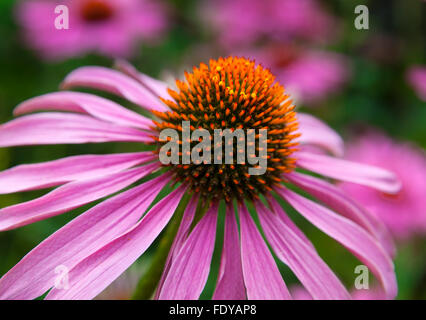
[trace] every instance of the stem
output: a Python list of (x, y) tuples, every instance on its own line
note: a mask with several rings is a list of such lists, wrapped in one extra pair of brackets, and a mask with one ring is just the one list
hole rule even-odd
[(166, 260), (182, 219), (184, 211), (190, 199), (190, 194), (185, 194), (179, 204), (171, 220), (168, 225), (164, 235), (160, 241), (149, 268), (141, 278), (132, 296), (132, 300), (147, 300), (152, 297), (163, 272)]

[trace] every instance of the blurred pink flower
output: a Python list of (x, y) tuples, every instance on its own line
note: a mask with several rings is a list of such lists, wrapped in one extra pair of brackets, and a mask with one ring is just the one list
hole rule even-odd
[(426, 67), (424, 66), (412, 66), (407, 72), (407, 79), (408, 83), (412, 86), (418, 96), (421, 100), (426, 101)]
[[(122, 0), (118, 1), (108, 0), (64, 0), (59, 2), (54, 0), (21, 1), (17, 7), (17, 22), (22, 26), (26, 42), (38, 52), (43, 57), (47, 59), (62, 59), (83, 54), (89, 52), (96, 52), (103, 55), (114, 57), (125, 57), (131, 55), (138, 40), (155, 41), (165, 29), (167, 20), (165, 14), (165, 7), (156, 1), (148, 0)], [(64, 5), (68, 7), (69, 17), (69, 29), (56, 29), (55, 20), (60, 14), (54, 12), (57, 5)]]
[[(288, 170), (281, 174), (288, 184), (259, 182), (264, 192), (241, 175), (233, 180), (223, 180), (227, 169), (236, 171), (234, 165), (200, 167), (200, 178), (192, 182), (179, 176), (178, 166), (163, 165), (156, 150), (143, 152), (70, 156), (62, 159), (35, 164), (21, 165), (0, 172), (0, 194), (54, 187), (58, 187), (38, 198), (0, 209), (0, 231), (10, 230), (52, 217), (112, 195), (78, 216), (38, 245), (0, 279), (0, 299), (35, 299), (50, 290), (45, 299), (90, 299), (95, 297), (132, 265), (150, 246), (168, 224), (185, 193), (190, 197), (169, 253), (155, 297), (159, 299), (198, 299), (207, 281), (215, 245), (219, 202), (227, 199), (221, 264), (213, 299), (292, 299), (267, 244), (246, 205), (246, 200), (252, 202), (265, 236), (277, 257), (289, 267), (312, 296), (317, 299), (346, 299), (350, 297), (341, 281), (321, 258), (308, 238), (292, 221), (275, 197), (281, 198), (315, 226), (356, 255), (361, 262), (370, 267), (390, 299), (397, 295), (397, 284), (392, 261), (393, 245), (380, 222), (355, 203), (338, 188), (326, 180), (304, 173)], [(64, 90), (82, 87), (102, 90), (118, 95), (144, 110), (144, 115), (128, 109), (113, 101), (93, 94), (71, 91), (56, 92), (33, 98), (22, 103), (14, 110), (18, 118), (0, 125), (0, 147), (114, 142), (134, 142), (143, 144), (157, 144), (160, 128), (174, 126), (165, 122), (159, 123), (150, 117), (165, 119), (172, 116), (195, 118), (196, 126), (204, 124), (186, 111), (192, 109), (210, 119), (227, 116), (255, 124), (261, 120), (246, 118), (241, 109), (263, 108), (262, 114), (253, 112), (253, 116), (280, 129), (279, 121), (286, 121), (286, 126), (279, 135), (292, 139), (282, 133), (296, 124), (301, 136), (292, 136), (301, 149), (294, 151), (296, 168), (341, 181), (351, 181), (390, 193), (398, 193), (400, 185), (394, 174), (386, 170), (345, 160), (334, 156), (309, 152), (304, 146), (314, 145), (338, 155), (342, 153), (342, 141), (338, 134), (320, 120), (306, 114), (293, 112), (292, 102), (274, 101), (283, 88), (272, 81), (272, 75), (248, 60), (231, 57), (201, 65), (187, 76), (187, 82), (175, 82), (183, 91), (167, 90), (167, 84), (140, 73), (127, 63), (117, 63), (119, 71), (101, 67), (82, 67), (69, 74), (61, 85)], [(257, 91), (256, 96), (243, 97), (238, 81), (233, 95), (219, 83), (241, 78)], [(69, 268), (67, 291), (56, 286), (56, 266)], [(232, 188), (256, 192), (252, 197), (226, 198)], [(207, 76), (202, 84), (210, 83), (214, 91), (202, 91), (203, 86), (193, 86), (194, 74)], [(174, 185), (180, 181), (180, 185), (151, 207), (152, 203), (168, 183)], [(200, 199), (206, 207), (206, 213), (198, 220), (196, 213)], [(207, 101), (216, 96), (222, 97), (223, 109), (216, 103), (215, 108)], [(278, 141), (286, 153), (290, 152), (296, 144)], [(229, 192), (215, 197), (211, 186)], [(315, 197), (320, 204), (300, 194), (300, 190)], [(189, 99), (199, 96), (199, 104), (191, 103), (183, 92), (187, 92)], [(266, 204), (258, 198), (262, 193), (267, 200)], [(147, 182), (129, 187), (147, 177)], [(289, 185), (298, 186), (296, 192)], [(156, 171), (157, 177), (149, 176)]]
[(349, 63), (344, 56), (333, 52), (315, 51), (305, 51), (292, 46), (280, 45), (273, 45), (265, 48), (249, 52), (245, 52), (247, 56), (254, 59), (265, 67), (270, 69), (280, 83), (285, 84), (286, 89), (292, 96), (296, 100), (297, 104), (306, 103), (311, 106), (325, 99), (334, 93), (341, 89), (350, 76), (350, 68)]
[(299, 38), (318, 41), (326, 38), (329, 40), (334, 37), (336, 23), (335, 18), (328, 13), (314, 0), (266, 0), (262, 1), (254, 0), (216, 0), (206, 2), (202, 14), (206, 19), (210, 20), (216, 30), (218, 30), (221, 42), (226, 46), (231, 45), (234, 47), (238, 45), (250, 44), (265, 37), (271, 37), (276, 39), (285, 40)]
[(360, 138), (354, 143), (349, 145), (347, 152), (347, 158), (354, 161), (372, 165), (377, 165), (392, 171), (397, 175), (402, 183), (402, 190), (396, 195), (389, 195), (385, 193), (376, 191), (350, 183), (344, 183), (340, 186), (352, 197), (362, 204), (386, 224), (396, 237), (401, 238), (405, 238), (415, 233), (422, 233), (426, 232), (426, 203), (425, 199), (426, 191), (426, 159), (424, 151), (407, 144), (398, 144), (382, 134), (376, 133), (368, 133)]

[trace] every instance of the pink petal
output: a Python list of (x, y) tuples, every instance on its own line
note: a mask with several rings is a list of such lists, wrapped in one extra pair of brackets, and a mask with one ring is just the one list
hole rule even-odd
[(304, 286), (315, 299), (335, 299), (337, 300), (350, 299), (350, 295), (340, 281), (320, 257), (312, 246), (301, 238), (290, 228), (260, 202), (256, 202), (256, 206), (263, 229), (268, 240), (278, 258), (288, 265)]
[(62, 83), (62, 89), (68, 89), (78, 87), (87, 87), (111, 92), (124, 98), (148, 110), (154, 110), (162, 112), (169, 110), (156, 96), (138, 82), (124, 74), (115, 70), (102, 67), (81, 67), (70, 73)]
[(19, 263), (0, 279), (0, 299), (35, 299), (54, 286), (57, 275), (54, 270), (59, 266), (66, 266), (69, 270), (86, 257), (136, 224), (139, 219), (160, 191), (169, 180), (170, 176), (166, 174), (120, 194), (99, 204), (76, 218), (45, 240), (22, 259)]
[(337, 156), (342, 156), (344, 152), (344, 144), (342, 138), (332, 129), (322, 121), (310, 115), (302, 113), (298, 113), (297, 117), (299, 124), (299, 131), (302, 135), (294, 140), (302, 144), (310, 144), (319, 146), (329, 151)]
[(159, 163), (154, 163), (148, 165), (100, 177), (90, 179), (71, 182), (62, 186), (39, 198), (26, 202), (4, 208), (0, 210), (0, 231), (9, 230), (57, 215), (112, 194), (132, 184), (153, 171), (159, 167)]
[(77, 180), (88, 179), (118, 172), (148, 161), (155, 160), (155, 155), (151, 152), (140, 152), (138, 153), (130, 153), (99, 155), (93, 155), (73, 156), (53, 161), (35, 164), (21, 165), (0, 172), (0, 194), (50, 187)]
[(94, 298), (130, 266), (135, 261), (140, 257), (158, 236), (170, 220), (178, 205), (185, 191), (186, 188), (180, 187), (161, 200), (130, 230), (118, 237), (77, 264), (69, 273), (69, 288), (65, 290), (53, 288), (47, 296), (46, 299), (66, 300), (70, 299), (83, 300)]
[(152, 142), (153, 140), (148, 133), (135, 129), (116, 125), (95, 119), (89, 116), (75, 114), (57, 113), (52, 112), (30, 115), (18, 118), (0, 126), (0, 147), (4, 147), (28, 145), (55, 144), (76, 144), (100, 142), (120, 141), (139, 142)]
[(241, 249), (242, 267), (247, 296), (248, 300), (290, 300), (291, 297), (271, 253), (268, 248), (244, 204), (240, 202), (239, 209), (241, 236)]
[(158, 96), (168, 100), (172, 99), (168, 92), (168, 86), (165, 82), (152, 78), (145, 74), (141, 73), (129, 63), (123, 60), (117, 60), (115, 64), (116, 68), (130, 77), (138, 81), (149, 89)]
[(184, 212), (180, 225), (175, 238), (170, 249), (170, 251), (165, 264), (163, 272), (156, 291), (155, 298), (157, 300), (162, 289), (165, 280), (167, 276), (173, 261), (178, 253), (182, 247), (188, 235), (197, 207), (199, 198), (198, 195), (194, 195), (191, 199), (187, 207)]
[(212, 299), (219, 300), (245, 300), (246, 296), (242, 268), (239, 233), (233, 206), (230, 203), (227, 207), (225, 219), (225, 231), (223, 247), (220, 270), (218, 278), (218, 282)]
[(275, 190), (285, 199), (301, 214), (314, 225), (349, 249), (362, 262), (367, 265), (381, 282), (387, 294), (388, 298), (394, 298), (397, 293), (397, 287), (395, 274), (393, 264), (390, 258), (385, 252), (378, 242), (368, 233), (358, 225), (351, 221), (314, 202), (303, 197), (285, 188), (280, 188)]
[(31, 112), (43, 110), (50, 110), (69, 111), (89, 114), (95, 118), (120, 125), (134, 127), (151, 130), (150, 127), (154, 125), (151, 120), (121, 106), (113, 101), (90, 94), (77, 92), (54, 92), (27, 100), (16, 107), (14, 111), (15, 115), (20, 115)]
[(383, 223), (378, 220), (345, 194), (342, 190), (331, 184), (323, 180), (314, 177), (299, 173), (293, 172), (293, 173), (285, 175), (286, 179), (315, 197), (335, 211), (357, 223), (368, 231), (381, 243), (388, 253), (392, 256), (395, 254), (395, 248), (394, 243), (389, 233)]
[(205, 285), (209, 274), (211, 261), (215, 244), (218, 204), (213, 204), (202, 219), (198, 222), (179, 252), (173, 262), (159, 294), (159, 299), (166, 300), (193, 300), (198, 299)]
[(401, 185), (395, 174), (384, 169), (368, 165), (335, 158), (329, 156), (304, 152), (297, 152), (296, 157), (298, 166), (311, 171), (339, 180), (351, 182), (371, 187), (379, 190), (383, 192), (392, 194), (396, 193), (400, 190)]

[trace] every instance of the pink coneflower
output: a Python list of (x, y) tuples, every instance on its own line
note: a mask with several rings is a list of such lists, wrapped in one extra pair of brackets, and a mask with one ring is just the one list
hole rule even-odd
[[(26, 42), (44, 57), (48, 59), (61, 59), (81, 55), (89, 52), (93, 52), (112, 57), (126, 57), (132, 54), (138, 41), (155, 41), (161, 34), (167, 23), (163, 5), (157, 1), (147, 0), (123, 0), (119, 1), (107, 0), (66, 0), (62, 1), (50, 0), (21, 1), (17, 7), (17, 15), (18, 23), (22, 25)], [(69, 17), (69, 29), (56, 29), (55, 20), (60, 14), (54, 12), (57, 5), (64, 5), (68, 7)]]
[(415, 91), (417, 95), (421, 100), (426, 101), (426, 67), (422, 66), (414, 66), (407, 70), (407, 79), (408, 83), (412, 86)]
[(302, 39), (318, 41), (330, 40), (335, 36), (336, 30), (336, 19), (321, 7), (317, 1), (313, 0), (266, 0), (262, 1), (252, 0), (235, 0), (231, 1), (223, 0), (215, 0), (213, 1), (205, 1), (205, 4), (202, 8), (202, 16), (211, 22), (213, 29), (217, 30), (221, 43), (226, 46), (232, 45), (232, 47), (252, 44), (267, 38), (277, 40), (287, 40)]
[(361, 137), (349, 146), (347, 152), (347, 159), (367, 164), (380, 166), (394, 172), (402, 183), (402, 187), (399, 193), (395, 194), (388, 194), (383, 192), (370, 190), (361, 186), (349, 183), (344, 183), (341, 185), (344, 190), (386, 224), (393, 234), (399, 238), (405, 238), (417, 233), (423, 235), (426, 231), (426, 204), (425, 200), (426, 188), (426, 157), (424, 151), (407, 144), (396, 143), (381, 133), (371, 132)]
[[(0, 230), (8, 230), (57, 215), (112, 194), (155, 172), (160, 173), (157, 177), (110, 198), (77, 217), (37, 246), (0, 280), (0, 299), (34, 299), (52, 288), (46, 299), (90, 299), (96, 296), (129, 267), (142, 255), (169, 222), (184, 194), (192, 195), (188, 204), (157, 288), (156, 297), (160, 299), (198, 299), (208, 278), (216, 235), (218, 205), (223, 200), (226, 204), (224, 240), (220, 269), (214, 299), (291, 299), (290, 293), (247, 205), (251, 203), (259, 219), (266, 238), (279, 259), (286, 263), (313, 297), (319, 299), (348, 299), (349, 294), (336, 275), (319, 256), (311, 242), (288, 217), (276, 198), (281, 197), (309, 221), (356, 255), (380, 280), (388, 297), (395, 297), (397, 289), (391, 256), (392, 244), (381, 224), (335, 186), (325, 180), (294, 171), (301, 168), (338, 180), (355, 182), (388, 193), (398, 193), (399, 183), (393, 174), (380, 168), (354, 163), (325, 154), (309, 152), (304, 146), (313, 145), (335, 154), (341, 154), (343, 145), (340, 137), (320, 120), (304, 114), (297, 114), (283, 88), (269, 71), (244, 58), (229, 57), (213, 60), (186, 74), (186, 80), (176, 82), (178, 91), (168, 90), (164, 84), (138, 72), (124, 62), (117, 65), (122, 72), (100, 67), (83, 67), (72, 72), (64, 81), (62, 87), (68, 89), (81, 86), (103, 90), (116, 94), (151, 112), (156, 121), (126, 109), (111, 101), (91, 94), (65, 91), (48, 94), (23, 102), (14, 112), (18, 115), (43, 110), (48, 112), (23, 116), (0, 126), (0, 147), (25, 145), (125, 141), (153, 144), (157, 151), (122, 154), (76, 156), (45, 163), (19, 166), (0, 173), (1, 193), (7, 193), (54, 186), (60, 186), (38, 199), (4, 208), (0, 212)], [(180, 122), (187, 119), (191, 121), (191, 130), (200, 127), (212, 133), (214, 128), (268, 129), (267, 170), (263, 175), (247, 175), (250, 164), (179, 164), (161, 165), (157, 150), (165, 143), (157, 138), (160, 130), (174, 128), (180, 132)], [(69, 268), (67, 290), (54, 288), (57, 266)], [(145, 213), (162, 188), (170, 182), (175, 189)], [(309, 200), (288, 185), (304, 190), (322, 203)]]
[(350, 74), (350, 68), (349, 63), (345, 57), (339, 54), (333, 52), (315, 51), (304, 50), (295, 46), (279, 44), (277, 45), (271, 45), (264, 48), (245, 53), (248, 57), (253, 58), (264, 66), (270, 68), (279, 82), (284, 83), (288, 92), (295, 98), (298, 104), (303, 103), (311, 106), (329, 97), (340, 90), (348, 79)]

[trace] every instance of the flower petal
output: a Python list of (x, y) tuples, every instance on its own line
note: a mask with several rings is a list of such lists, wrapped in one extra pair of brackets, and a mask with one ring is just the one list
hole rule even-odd
[(0, 194), (51, 187), (72, 181), (94, 178), (108, 174), (116, 173), (142, 163), (156, 159), (152, 152), (139, 152), (137, 153), (130, 153), (99, 155), (87, 155), (66, 157), (61, 159), (42, 163), (17, 166), (0, 172)]
[(150, 120), (137, 113), (127, 109), (112, 101), (95, 95), (78, 92), (55, 92), (33, 98), (23, 102), (15, 108), (14, 115), (20, 115), (31, 112), (43, 110), (50, 110), (69, 111), (89, 114), (95, 118), (120, 125), (133, 127), (150, 130), (150, 128), (154, 123)]
[(169, 110), (160, 100), (147, 89), (135, 80), (118, 71), (102, 67), (90, 66), (79, 68), (70, 73), (65, 79), (62, 84), (62, 89), (68, 89), (78, 87), (87, 87), (111, 92), (124, 98), (148, 110), (154, 110), (162, 112)]
[(67, 290), (53, 288), (45, 299), (69, 299), (84, 300), (94, 298), (121, 274), (144, 253), (168, 223), (176, 209), (186, 189), (181, 186), (168, 195), (159, 202), (130, 230), (118, 237), (77, 264), (69, 273), (69, 286)]
[(351, 182), (371, 187), (379, 190), (383, 192), (393, 194), (398, 192), (402, 186), (395, 174), (384, 169), (368, 165), (335, 158), (329, 156), (305, 152), (298, 152), (294, 155), (297, 159), (296, 165), (303, 168), (338, 180)]
[(346, 300), (350, 299), (350, 295), (340, 281), (332, 271), (320, 257), (312, 246), (301, 238), (290, 228), (260, 202), (256, 202), (256, 208), (259, 214), (259, 218), (266, 236), (273, 250), (280, 260), (287, 264), (304, 286), (315, 299), (327, 299)]
[(25, 116), (18, 118), (0, 126), (0, 147), (49, 144), (79, 144), (86, 143), (118, 141), (139, 142), (152, 142), (153, 140), (148, 133), (132, 128), (120, 126), (95, 119), (89, 116), (75, 114), (57, 113), (42, 113)]
[(248, 300), (290, 300), (291, 297), (271, 253), (268, 248), (244, 204), (240, 203), (239, 208), (241, 235), (241, 249), (242, 267), (247, 296)]
[(189, 230), (191, 226), (197, 207), (199, 198), (198, 195), (194, 195), (191, 199), (185, 210), (179, 227), (174, 240), (171, 247), (165, 264), (164, 269), (155, 294), (156, 301), (158, 298), (172, 263), (174, 261), (175, 257), (180, 250), (184, 243), (188, 235)]
[(395, 246), (390, 234), (383, 223), (378, 220), (372, 215), (366, 211), (348, 196), (339, 188), (323, 180), (304, 174), (293, 172), (290, 174), (286, 174), (285, 177), (287, 179), (292, 183), (309, 193), (338, 213), (348, 218), (357, 223), (371, 233), (383, 246), (388, 253), (392, 256), (395, 254)]
[(339, 157), (343, 155), (344, 151), (344, 144), (342, 138), (332, 129), (322, 121), (310, 115), (302, 113), (298, 113), (297, 118), (298, 118), (300, 137), (296, 138), (295, 141), (304, 144), (310, 144), (319, 146), (329, 151), (335, 155)]
[(172, 99), (168, 92), (168, 86), (165, 82), (152, 78), (145, 74), (141, 73), (129, 63), (123, 60), (116, 60), (115, 67), (119, 70), (124, 73), (143, 84), (145, 86), (157, 95), (165, 99)]
[(394, 298), (397, 293), (397, 287), (395, 274), (393, 264), (390, 258), (385, 252), (381, 245), (368, 233), (362, 228), (350, 220), (334, 213), (330, 210), (289, 190), (285, 188), (278, 188), (276, 191), (296, 209), (301, 214), (314, 225), (347, 248), (364, 263), (368, 266), (381, 282), (386, 292), (388, 298)]
[(219, 270), (218, 282), (213, 297), (216, 300), (242, 300), (246, 299), (246, 296), (242, 268), (239, 233), (233, 206), (228, 204), (225, 219), (225, 231), (221, 261), (220, 272)]
[(41, 243), (22, 259), (19, 263), (0, 279), (0, 299), (34, 299), (42, 295), (53, 286), (58, 275), (55, 270), (59, 265), (70, 269), (86, 257), (136, 224), (139, 219), (171, 177), (166, 174), (120, 194), (99, 204), (77, 217)]
[(204, 287), (208, 277), (210, 269), (211, 260), (213, 253), (215, 242), (218, 207), (218, 204), (213, 204), (202, 219), (198, 222), (193, 231), (192, 231), (174, 260), (167, 275), (158, 298), (164, 300), (191, 300), (198, 299)]
[(144, 166), (96, 178), (71, 182), (62, 186), (39, 198), (26, 202), (4, 208), (0, 210), (0, 231), (9, 230), (54, 216), (112, 194), (132, 184), (153, 171), (159, 167), (158, 162)]

